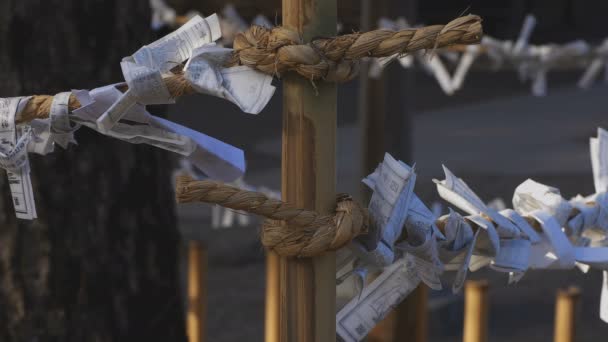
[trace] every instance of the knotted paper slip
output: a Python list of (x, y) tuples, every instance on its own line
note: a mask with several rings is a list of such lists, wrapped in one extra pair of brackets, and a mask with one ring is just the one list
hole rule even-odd
[[(369, 206), (370, 218), (370, 234), (354, 239), (349, 248), (352, 254), (342, 265), (354, 260), (350, 270), (345, 273), (341, 269), (336, 281), (341, 282), (353, 274), (362, 290), (337, 313), (337, 333), (344, 341), (359, 341), (422, 281), (435, 290), (442, 287), (440, 277), (443, 271), (457, 271), (452, 290), (456, 292), (462, 289), (468, 270), (474, 271), (486, 266), (509, 275), (509, 283), (519, 281), (528, 269), (569, 269), (576, 266), (585, 272), (591, 267), (604, 270), (600, 316), (603, 320), (608, 321), (608, 218), (608, 132), (598, 128), (598, 137), (590, 139), (590, 147), (596, 193), (587, 197), (577, 196), (569, 201), (562, 198), (558, 189), (528, 179), (516, 188), (513, 198), (513, 209), (495, 210), (484, 203), (466, 183), (444, 166), (445, 180), (435, 180), (439, 196), (469, 215), (462, 216), (450, 209), (450, 214), (435, 218), (413, 192), (415, 177), (414, 169), (387, 155), (375, 172), (362, 181), (374, 190)], [(380, 276), (363, 288), (363, 278), (369, 269), (382, 271)]]

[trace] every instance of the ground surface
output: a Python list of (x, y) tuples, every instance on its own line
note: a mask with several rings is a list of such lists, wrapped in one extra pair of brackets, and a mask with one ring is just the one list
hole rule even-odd
[[(418, 77), (416, 102), (413, 106), (413, 124), (414, 158), (419, 176), (415, 191), (428, 203), (438, 200), (431, 178), (442, 178), (441, 163), (445, 164), (484, 199), (502, 198), (509, 206), (514, 188), (529, 177), (559, 188), (565, 197), (594, 192), (587, 141), (599, 125), (608, 126), (605, 95), (608, 87), (597, 87), (584, 93), (569, 86), (559, 86), (561, 81), (572, 81), (567, 75), (557, 79), (557, 88), (552, 88), (548, 97), (534, 98), (527, 95), (529, 89), (516, 83), (514, 75), (497, 75), (490, 81), (487, 75), (473, 77), (462, 92), (449, 99), (425, 76)], [(215, 230), (210, 228), (210, 208), (202, 205), (182, 205), (180, 209), (181, 226), (185, 237), (201, 239), (207, 242), (210, 254), (208, 327), (209, 341), (263, 341), (264, 287), (264, 254), (256, 238), (256, 225)], [(583, 299), (580, 308), (579, 341), (601, 341), (608, 332), (608, 325), (598, 319), (601, 273), (594, 271), (584, 275), (577, 270), (565, 271), (531, 271), (516, 285), (508, 286), (506, 276), (489, 271), (474, 272), (470, 277), (490, 279), (491, 284), (490, 341), (552, 341), (555, 291), (560, 287), (576, 285), (583, 289)], [(241, 113), (233, 106), (208, 97), (189, 97), (172, 108), (172, 118), (245, 149), (249, 167), (246, 182), (278, 189), (280, 182), (280, 91), (266, 110), (257, 117)], [(359, 131), (357, 127), (355, 102), (357, 83), (353, 82), (340, 88), (338, 150), (338, 191), (356, 192), (361, 175), (359, 171)], [(461, 341), (463, 299), (445, 292), (431, 293), (431, 303), (441, 303), (441, 299), (450, 298), (447, 305), (432, 305), (430, 325), (430, 342)]]

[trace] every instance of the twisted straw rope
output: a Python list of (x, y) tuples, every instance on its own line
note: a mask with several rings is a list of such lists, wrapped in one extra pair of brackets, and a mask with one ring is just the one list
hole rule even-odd
[(179, 176), (176, 180), (176, 198), (178, 203), (201, 202), (216, 204), (236, 210), (240, 210), (266, 217), (261, 232), (261, 240), (263, 245), (269, 249), (276, 251), (279, 255), (293, 257), (309, 257), (316, 256), (328, 251), (336, 250), (344, 246), (357, 236), (367, 232), (368, 226), (368, 220), (367, 211), (361, 207), (348, 196), (342, 195), (338, 197), (336, 209), (334, 215), (322, 215), (310, 210), (296, 208), (287, 203), (278, 200), (272, 199), (261, 193), (243, 190), (218, 182), (206, 180), (198, 181), (186, 176)]
[[(278, 76), (287, 71), (294, 71), (310, 80), (322, 79), (329, 82), (343, 82), (352, 79), (358, 71), (358, 61), (365, 57), (384, 57), (396, 54), (406, 54), (425, 49), (434, 49), (456, 44), (478, 44), (482, 35), (481, 18), (474, 15), (468, 15), (454, 20), (445, 25), (438, 25), (397, 31), (385, 30), (376, 30), (364, 33), (356, 33), (329, 38), (321, 38), (307, 44), (302, 44), (302, 38), (295, 32), (279, 26), (270, 30), (259, 26), (253, 26), (235, 38), (234, 46), (235, 52), (227, 66), (246, 65), (268, 74)], [(16, 119), (17, 124), (48, 118), (53, 96), (47, 95), (34, 95)], [(194, 90), (184, 76), (182, 70), (163, 78), (169, 92), (173, 98), (194, 93)], [(81, 106), (73, 94), (69, 101), (69, 110), (73, 111)]]
[(406, 54), (425, 49), (433, 49), (445, 47), (454, 44), (478, 44), (482, 35), (481, 18), (474, 15), (467, 15), (453, 20), (446, 25), (438, 25), (394, 31), (381, 29), (363, 33), (354, 33), (331, 38), (319, 38), (307, 44), (302, 44), (302, 39), (296, 32), (282, 27), (269, 29), (258, 26), (252, 26), (245, 32), (237, 35), (233, 44), (235, 51), (231, 65), (246, 65), (266, 73), (278, 76), (286, 71), (291, 70), (310, 80), (322, 79), (331, 82), (342, 82), (350, 80), (357, 74), (359, 60), (365, 57), (387, 57), (396, 54)]

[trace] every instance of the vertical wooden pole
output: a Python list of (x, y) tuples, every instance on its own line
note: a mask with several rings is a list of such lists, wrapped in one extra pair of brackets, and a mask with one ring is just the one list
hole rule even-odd
[(424, 284), (421, 283), (395, 310), (395, 323), (393, 327), (394, 333), (392, 341), (426, 342), (428, 338), (428, 292), (429, 288)]
[[(404, 69), (396, 62), (387, 68), (379, 79), (369, 79), (367, 68), (362, 68), (360, 78), (360, 118), (362, 122), (363, 140), (363, 177), (373, 171), (382, 160), (384, 153), (388, 151), (399, 158), (409, 162), (412, 153), (411, 149), (410, 124), (407, 102), (412, 100), (412, 83), (413, 71)], [(421, 285), (402, 302), (381, 322), (371, 331), (368, 337), (369, 341), (382, 342), (409, 340), (407, 341), (426, 342), (428, 333), (428, 314), (427, 309), (428, 287)], [(409, 22), (415, 23), (417, 8), (415, 0), (387, 0), (379, 1), (361, 0), (361, 31), (368, 31), (376, 28), (378, 19), (383, 16), (392, 17), (406, 15)], [(404, 93), (409, 94), (404, 100)]]
[(190, 241), (188, 249), (188, 301), (187, 326), (188, 342), (204, 342), (206, 339), (206, 308), (207, 292), (206, 287), (207, 265), (207, 253), (206, 249), (200, 241)]
[(279, 292), (279, 280), (280, 260), (278, 254), (268, 250), (266, 258), (266, 283), (265, 306), (265, 342), (279, 342), (279, 313), (280, 309)]
[(463, 342), (487, 342), (488, 340), (488, 285), (487, 281), (467, 281), (465, 287), (465, 306), (464, 327)]
[(557, 291), (556, 301), (554, 335), (554, 342), (575, 342), (575, 329), (576, 313), (575, 313), (577, 304), (580, 297), (580, 290), (576, 287), (571, 287), (567, 289), (561, 289)]
[[(385, 82), (385, 73), (381, 74), (378, 78), (374, 79), (369, 77), (369, 63), (362, 63), (359, 79), (359, 119), (361, 123), (362, 139), (363, 171), (362, 177), (366, 176), (373, 171), (382, 160), (385, 152), (385, 115), (386, 109)], [(376, 28), (378, 19), (386, 13), (386, 0), (374, 1), (372, 6), (372, 0), (361, 0), (361, 31), (366, 32)]]
[[(336, 171), (335, 167), (336, 117), (336, 84), (315, 80), (316, 90), (310, 80), (294, 74), (287, 74), (283, 82), (284, 93), (282, 159), (282, 189), (283, 199), (299, 207), (310, 208), (323, 213), (330, 213), (335, 208), (335, 189)], [(282, 342), (307, 341), (332, 341), (336, 340), (335, 327), (336, 301), (335, 284), (336, 267), (335, 262), (335, 253), (327, 253), (323, 256), (312, 258), (280, 258), (280, 337)], [(306, 42), (320, 36), (332, 36), (336, 34), (337, 11), (336, 0), (282, 0), (283, 27), (298, 31)]]

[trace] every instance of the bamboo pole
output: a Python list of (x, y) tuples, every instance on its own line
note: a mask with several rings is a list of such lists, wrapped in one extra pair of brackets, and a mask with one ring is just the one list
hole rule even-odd
[(554, 334), (554, 342), (571, 342), (575, 341), (575, 329), (576, 313), (575, 313), (577, 304), (580, 297), (580, 290), (576, 287), (568, 287), (570, 288), (557, 290), (556, 302)]
[[(294, 74), (285, 75), (283, 86), (284, 91), (282, 165), (282, 189), (283, 199), (299, 207), (310, 208), (326, 214), (334, 210), (335, 203), (335, 182), (336, 178), (335, 161), (336, 117), (336, 86), (325, 82), (312, 82)], [(302, 341), (332, 341), (336, 340), (335, 327), (336, 301), (335, 284), (335, 253), (331, 252), (316, 258), (280, 258), (280, 340), (285, 342)], [(298, 31), (306, 42), (320, 36), (331, 36), (336, 34), (337, 11), (336, 0), (282, 0), (283, 26)]]
[(207, 263), (207, 253), (206, 249), (200, 241), (190, 241), (188, 248), (188, 301), (187, 324), (187, 333), (189, 342), (204, 342), (206, 339), (206, 306), (207, 294), (206, 285)]
[(488, 285), (487, 281), (467, 281), (465, 287), (465, 308), (464, 327), (463, 342), (488, 342), (488, 300), (487, 295), (488, 289)]
[[(385, 115), (386, 111), (385, 78), (384, 72), (378, 78), (374, 79), (369, 77), (369, 67), (370, 63), (362, 63), (359, 79), (359, 119), (361, 123), (362, 138), (362, 163), (363, 173), (361, 178), (374, 171), (378, 164), (382, 161), (385, 150)], [(361, 0), (361, 30), (365, 32), (376, 28), (378, 19), (386, 14), (386, 4), (387, 0), (374, 1), (372, 6), (372, 0)], [(369, 191), (366, 196), (369, 201)]]
[(266, 283), (265, 306), (265, 342), (279, 342), (279, 313), (280, 309), (279, 294), (279, 279), (280, 260), (278, 255), (272, 251), (268, 251), (266, 257)]

